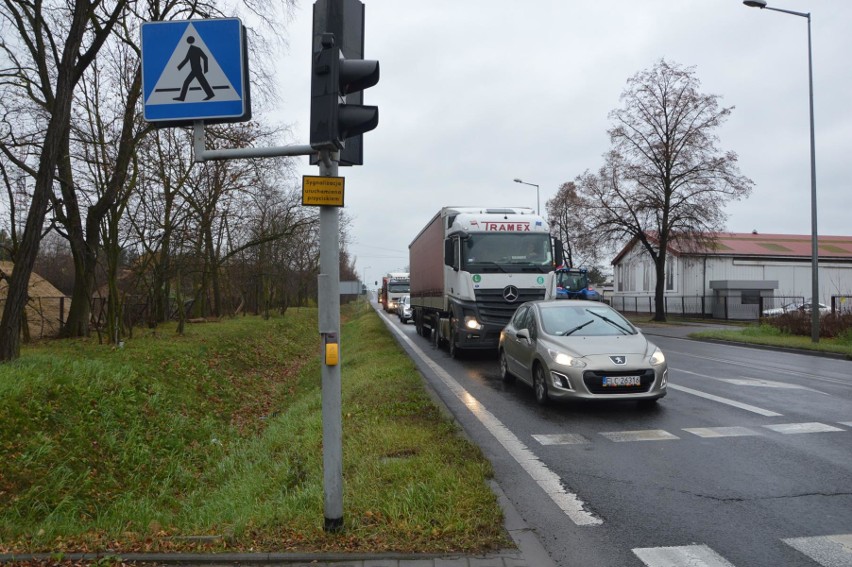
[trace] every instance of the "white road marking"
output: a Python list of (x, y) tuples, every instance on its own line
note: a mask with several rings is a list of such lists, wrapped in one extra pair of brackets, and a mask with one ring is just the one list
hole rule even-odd
[(848, 421), (850, 422), (839, 422), (839, 424), (850, 427), (852, 427), (852, 421)]
[(843, 534), (830, 536), (814, 537), (792, 538), (782, 540), (788, 545), (806, 555), (824, 567), (852, 567), (852, 534)]
[(747, 436), (756, 436), (761, 434), (745, 427), (711, 427), (709, 428), (685, 428), (682, 430), (704, 438), (740, 437)]
[(584, 503), (577, 495), (565, 490), (559, 476), (553, 472), (543, 463), (501, 422), (451, 376), (394, 325), (389, 326), (438, 377), (472, 413), (564, 513), (578, 526), (590, 526), (603, 524), (603, 520), (584, 509)]
[(816, 422), (812, 422), (810, 423), (797, 423), (781, 424), (765, 425), (762, 427), (784, 434), (799, 434), (810, 433), (833, 432), (840, 432), (845, 430), (829, 425)]
[(637, 430), (636, 431), (604, 432), (600, 434), (615, 442), (653, 441), (668, 440), (675, 440), (680, 438), (663, 430)]
[(686, 387), (669, 382), (668, 388), (701, 397), (709, 400), (714, 401), (734, 407), (769, 417), (773, 417), (782, 416), (782, 414), (733, 400)]
[(753, 378), (741, 377), (743, 378), (718, 378), (716, 379), (736, 386), (759, 387), (781, 389), (790, 389), (811, 391), (825, 395), (828, 395), (826, 393), (804, 386), (775, 381)]
[(706, 545), (689, 545), (691, 546), (644, 548), (633, 549), (634, 554), (648, 567), (734, 567), (733, 565)]
[(564, 434), (535, 434), (531, 436), (542, 445), (546, 446), (555, 445), (564, 445), (585, 444), (591, 442), (582, 435), (566, 433)]
[[(798, 377), (803, 377), (811, 380), (815, 380), (844, 385), (849, 385), (849, 378), (836, 378), (818, 374), (796, 371), (781, 367), (773, 367), (770, 365), (765, 365), (775, 373)], [(754, 365), (748, 362), (742, 362), (716, 357), (704, 356), (666, 349), (666, 353), (676, 354), (716, 362), (720, 362), (730, 366), (739, 366), (750, 370), (754, 370)], [(734, 345), (729, 345), (729, 348), (750, 348)], [(791, 355), (794, 356), (811, 356), (809, 355)], [(712, 378), (717, 378), (712, 376), (706, 376)]]

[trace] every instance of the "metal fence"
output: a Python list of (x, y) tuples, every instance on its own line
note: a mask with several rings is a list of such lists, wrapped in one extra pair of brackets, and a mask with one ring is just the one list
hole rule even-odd
[(831, 309), (832, 313), (852, 313), (852, 296), (848, 295), (836, 295), (831, 297)]
[[(756, 297), (752, 300), (737, 296), (732, 297), (709, 295), (705, 296), (664, 296), (664, 311), (666, 315), (700, 318), (743, 321), (756, 321), (763, 317), (795, 310), (804, 303), (805, 298), (801, 296), (786, 296)], [(647, 295), (614, 295), (607, 298), (610, 305), (621, 312), (640, 315), (655, 313), (655, 297)], [(832, 296), (832, 312), (852, 312), (852, 296)]]

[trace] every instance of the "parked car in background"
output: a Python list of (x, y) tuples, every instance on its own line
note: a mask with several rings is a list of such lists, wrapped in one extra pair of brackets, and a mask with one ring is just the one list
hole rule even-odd
[(403, 295), (398, 301), (396, 310), (400, 320), (404, 324), (405, 324), (412, 319), (412, 310), (410, 302), (410, 295)]
[(533, 388), (538, 403), (545, 404), (551, 400), (585, 399), (614, 400), (636, 400), (651, 405), (667, 394), (667, 363), (662, 351), (620, 314), (606, 304), (581, 300), (561, 300), (557, 301), (533, 301), (522, 304), (501, 333), (498, 350), (501, 376), (506, 381), (518, 379)]
[[(794, 313), (796, 312), (811, 313), (812, 307), (812, 303), (810, 300), (806, 302), (792, 302), (776, 308), (767, 309), (762, 312), (764, 317), (772, 317), (781, 315), (785, 313)], [(831, 308), (822, 303), (818, 303), (818, 308), (821, 315), (827, 314), (831, 312)]]

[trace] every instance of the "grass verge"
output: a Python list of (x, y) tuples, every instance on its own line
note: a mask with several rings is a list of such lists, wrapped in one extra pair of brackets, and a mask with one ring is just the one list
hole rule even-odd
[(167, 325), (116, 350), (85, 340), (52, 342), (25, 349), (20, 360), (0, 367), (0, 552), (185, 551), (361, 551), (480, 552), (511, 546), (502, 527), (501, 511), (485, 481), (493, 472), (477, 448), (461, 437), (430, 400), (415, 368), (368, 305), (361, 303), (345, 308), (341, 348), (343, 393), (344, 529), (339, 535), (324, 532), (320, 372), (316, 309), (289, 309), (285, 316), (269, 319), (247, 317), (191, 326), (181, 338)]
[(753, 325), (737, 330), (718, 330), (697, 332), (689, 336), (693, 338), (722, 340), (783, 348), (840, 354), (852, 358), (852, 341), (848, 335), (841, 338), (821, 338), (819, 342), (814, 344), (809, 336), (794, 335), (782, 332), (777, 328), (766, 324), (758, 325)]

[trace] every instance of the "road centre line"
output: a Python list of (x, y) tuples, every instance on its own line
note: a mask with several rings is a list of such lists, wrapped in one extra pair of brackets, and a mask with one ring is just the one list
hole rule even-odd
[[(690, 394), (737, 408), (768, 417), (775, 417), (782, 416), (782, 414), (733, 400), (675, 384), (668, 382), (668, 388)], [(682, 371), (691, 374), (696, 374), (688, 371)]]
[[(766, 369), (771, 371), (776, 374), (783, 374), (796, 377), (818, 380), (830, 383), (850, 386), (850, 381), (837, 378), (828, 377), (821, 374), (815, 374), (804, 372), (793, 371), (785, 368), (780, 368), (768, 365)], [(755, 368), (754, 365), (750, 363), (741, 362), (715, 357), (706, 356), (666, 349), (665, 354), (674, 354), (715, 362), (720, 362), (732, 366), (736, 366), (749, 369), (754, 372)], [(717, 378), (712, 376), (706, 376), (710, 378)], [(748, 348), (746, 347), (736, 347), (739, 348)]]
[(565, 490), (558, 475), (552, 471), (541, 461), (501, 422), (451, 376), (435, 362), (395, 325), (388, 325), (438, 377), (471, 412), (515, 460), (544, 491), (559, 508), (578, 526), (590, 526), (603, 524), (603, 520), (584, 509), (584, 503), (577, 495)]
[(779, 382), (753, 378), (723, 378), (682, 369), (675, 368), (670, 366), (669, 369), (699, 377), (711, 379), (740, 386), (761, 387), (783, 389), (796, 389), (809, 391), (824, 395), (830, 394), (811, 388), (794, 384), (788, 384), (784, 382)]

